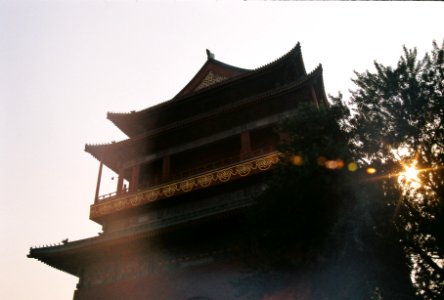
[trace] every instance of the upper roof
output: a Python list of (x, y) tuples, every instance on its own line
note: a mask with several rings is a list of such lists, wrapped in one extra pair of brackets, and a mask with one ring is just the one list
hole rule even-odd
[[(298, 101), (293, 101), (294, 97), (289, 98), (284, 95), (292, 94), (308, 86), (312, 86), (317, 96), (318, 105), (327, 105), (322, 75), (322, 66), (320, 65), (309, 74), (293, 82), (253, 96), (244, 98), (233, 103), (228, 103), (211, 110), (207, 110), (199, 114), (191, 115), (187, 118), (170, 123), (166, 126), (154, 129), (138, 136), (117, 142), (104, 144), (86, 145), (85, 150), (101, 161), (111, 169), (117, 172), (119, 164), (119, 158), (124, 158), (130, 160), (146, 153), (159, 151), (160, 145), (179, 143), (181, 142), (179, 137), (184, 137), (188, 140), (193, 140), (197, 134), (203, 135), (217, 132), (217, 125), (226, 118), (233, 116), (238, 112), (242, 117), (242, 122), (249, 122), (251, 116), (248, 112), (254, 108), (265, 107), (271, 114), (269, 102), (282, 106), (281, 110), (289, 109), (288, 105), (288, 101), (293, 102), (296, 106)], [(232, 120), (225, 126), (235, 126), (240, 120)], [(263, 99), (269, 99), (265, 103)], [(256, 118), (261, 117), (255, 114)]]
[[(159, 104), (140, 111), (134, 111), (127, 113), (108, 113), (106, 117), (110, 120), (129, 137), (133, 137), (144, 133), (149, 130), (167, 125), (169, 123), (181, 119), (194, 112), (185, 112), (180, 116), (180, 112), (184, 110), (178, 108), (193, 99), (206, 98), (211, 98), (215, 92), (219, 94), (228, 87), (232, 88), (242, 86), (242, 93), (249, 97), (252, 93), (263, 92), (271, 87), (259, 83), (255, 88), (245, 89), (245, 87), (250, 86), (256, 82), (260, 82), (268, 76), (272, 77), (273, 84), (284, 85), (307, 75), (304, 65), (302, 57), (300, 44), (298, 42), (297, 45), (287, 53), (273, 62), (253, 70), (244, 69), (229, 65), (216, 60), (211, 52), (207, 50), (207, 60), (197, 73), (190, 81), (174, 98)], [(165, 114), (160, 115), (165, 109), (170, 109), (176, 105), (176, 114), (171, 118), (165, 117)], [(206, 100), (205, 109), (208, 109), (209, 104)]]
[[(161, 152), (170, 147), (194, 140), (236, 126), (240, 126), (245, 122), (251, 122), (260, 117), (256, 112), (261, 107), (271, 114), (270, 107), (279, 107), (284, 111), (296, 105), (306, 97), (312, 98), (319, 105), (328, 105), (323, 82), (321, 64), (307, 75), (303, 62), (299, 43), (282, 57), (262, 67), (252, 70), (241, 69), (216, 61), (213, 54), (207, 50), (208, 57), (206, 62), (193, 78), (175, 97), (170, 100), (137, 112), (126, 113), (122, 114), (109, 113), (108, 118), (131, 137), (122, 141), (103, 144), (85, 144), (85, 151), (91, 154), (100, 161), (116, 172), (126, 162), (134, 161), (144, 155)], [(208, 77), (211, 72), (220, 76), (225, 74), (226, 78), (218, 82), (209, 83)], [(310, 87), (315, 90), (304, 96), (304, 90)]]
[(217, 83), (244, 73), (251, 72), (251, 70), (244, 69), (229, 65), (219, 61), (215, 59), (215, 55), (207, 49), (207, 60), (201, 68), (190, 81), (174, 98), (177, 98), (184, 95), (189, 94)]

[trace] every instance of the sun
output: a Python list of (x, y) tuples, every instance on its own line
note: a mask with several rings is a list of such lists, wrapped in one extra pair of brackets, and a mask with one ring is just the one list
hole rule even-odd
[(420, 171), (420, 170), (416, 168), (417, 161), (414, 161), (410, 164), (403, 164), (404, 171), (398, 174), (398, 182), (405, 192), (409, 190), (415, 190), (421, 187), (421, 181), (418, 175)]
[(403, 173), (406, 181), (409, 182), (413, 181), (417, 181), (421, 180), (418, 178), (419, 171), (414, 165), (410, 165), (412, 166), (405, 167), (405, 171)]

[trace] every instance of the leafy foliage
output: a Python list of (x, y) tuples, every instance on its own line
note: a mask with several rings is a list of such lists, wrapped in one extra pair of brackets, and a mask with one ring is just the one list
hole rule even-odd
[(338, 104), (330, 109), (326, 108), (318, 110), (310, 106), (303, 106), (296, 115), (283, 124), (279, 131), (288, 133), (289, 142), (281, 148), (282, 155), (280, 164), (274, 172), (273, 177), (267, 189), (257, 200), (257, 205), (248, 217), (246, 231), (250, 237), (249, 249), (252, 249), (252, 272), (242, 283), (247, 285), (247, 291), (253, 299), (260, 299), (263, 295), (270, 294), (291, 285), (297, 274), (307, 274), (318, 259), (327, 241), (331, 228), (338, 216), (339, 202), (348, 199), (347, 173), (327, 168), (318, 160), (333, 160), (349, 156), (349, 148), (345, 141), (347, 133), (340, 128), (339, 121), (347, 109)]
[[(376, 72), (355, 73), (356, 77), (353, 81), (356, 85), (356, 89), (352, 91), (351, 101), (356, 108), (356, 115), (350, 124), (357, 156), (363, 161), (381, 164), (381, 174), (392, 178), (383, 180), (385, 198), (396, 204), (395, 220), (398, 231), (402, 237), (402, 244), (410, 261), (417, 293), (425, 299), (434, 299), (444, 292), (444, 235), (444, 175), (443, 171), (444, 161), (444, 48), (434, 42), (432, 51), (426, 54), (422, 59), (418, 59), (416, 49), (410, 50), (404, 47), (404, 52), (395, 68), (374, 62)], [(401, 182), (393, 183), (393, 177), (405, 171), (405, 165), (414, 164), (420, 171), (415, 185), (410, 182)]]
[[(295, 298), (299, 290), (309, 289), (311, 299), (371, 299), (375, 294), (394, 295), (399, 299), (408, 299), (410, 280), (402, 252), (393, 240), (398, 241), (397, 234), (389, 229), (393, 227), (389, 216), (392, 211), (384, 204), (374, 206), (374, 197), (380, 197), (383, 192), (380, 185), (368, 180), (370, 176), (362, 170), (348, 171), (347, 164), (354, 162), (353, 145), (350, 144), (351, 134), (346, 121), (350, 116), (348, 109), (337, 100), (331, 107), (318, 109), (311, 106), (304, 106), (279, 129), (288, 134), (288, 142), (281, 148), (282, 162), (276, 170), (268, 188), (257, 201), (256, 210), (252, 211), (247, 221), (247, 232), (250, 236), (250, 249), (254, 249), (252, 254), (251, 273), (239, 284), (254, 300), (292, 286), (295, 291), (290, 291)], [(388, 269), (393, 273), (388, 276)]]

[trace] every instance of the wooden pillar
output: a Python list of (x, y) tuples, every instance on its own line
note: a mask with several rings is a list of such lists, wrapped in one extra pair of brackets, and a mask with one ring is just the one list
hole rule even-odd
[(319, 104), (316, 94), (315, 90), (313, 86), (314, 85), (310, 85), (310, 90), (313, 101), (316, 107), (319, 109)]
[(119, 169), (118, 179), (117, 184), (116, 194), (118, 195), (122, 194), (123, 190), (124, 173), (124, 169), (122, 168), (123, 169)]
[(164, 158), (163, 156), (162, 167), (162, 171), (161, 180), (164, 181), (168, 180), (170, 176), (170, 156), (165, 156)]
[(244, 131), (246, 132), (242, 132), (240, 138), (241, 136), (241, 143), (240, 158), (242, 159), (247, 157), (251, 152), (251, 147), (250, 132), (248, 131)]
[(95, 197), (94, 203), (97, 203), (99, 198), (100, 188), (102, 174), (103, 164), (104, 163), (100, 162), (98, 175), (96, 188)]
[(130, 192), (134, 192), (137, 191), (139, 180), (140, 166), (138, 165), (132, 167), (132, 173), (129, 189)]
[(286, 132), (279, 132), (279, 142), (282, 143), (286, 143), (290, 141), (290, 135)]

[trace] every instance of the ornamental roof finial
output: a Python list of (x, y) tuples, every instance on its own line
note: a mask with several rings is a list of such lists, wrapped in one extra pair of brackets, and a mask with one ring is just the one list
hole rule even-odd
[(215, 54), (213, 53), (208, 49), (206, 49), (207, 59), (213, 59), (215, 58)]

